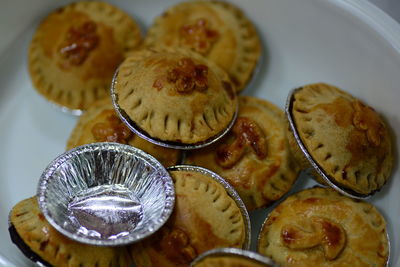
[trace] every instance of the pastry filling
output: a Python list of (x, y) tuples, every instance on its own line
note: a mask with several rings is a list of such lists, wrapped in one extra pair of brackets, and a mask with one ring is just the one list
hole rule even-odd
[(84, 63), (84, 62), (89, 55), (91, 51), (95, 49), (98, 44), (100, 39), (96, 31), (97, 27), (93, 21), (89, 21), (79, 26), (75, 27), (71, 27), (68, 31), (64, 40), (59, 50), (62, 57), (69, 61), (70, 64), (78, 66)]
[(180, 32), (182, 39), (182, 43), (197, 52), (204, 55), (209, 51), (213, 43), (217, 40), (219, 35), (217, 31), (210, 28), (208, 24), (209, 24), (207, 20), (203, 18), (199, 18), (194, 23), (185, 25), (180, 28)]
[(230, 168), (238, 162), (245, 153), (245, 152), (250, 150), (256, 155), (258, 159), (263, 160), (267, 155), (267, 142), (263, 132), (256, 122), (248, 118), (239, 117), (236, 121), (232, 129), (232, 133), (234, 136), (234, 140), (231, 144), (223, 145), (217, 149), (216, 156), (216, 161), (219, 166), (226, 168)]
[(385, 128), (378, 115), (372, 108), (365, 105), (357, 100), (352, 102), (355, 111), (353, 119), (353, 123), (356, 128), (360, 130), (366, 131), (367, 138), (370, 143), (374, 146), (379, 146), (381, 142), (385, 135)]
[(105, 112), (112, 113), (106, 117), (106, 121), (96, 123), (93, 127), (91, 132), (96, 142), (116, 142), (124, 144), (127, 144), (129, 140), (133, 134), (121, 120), (114, 114), (111, 114), (114, 112), (109, 110)]
[(344, 229), (339, 225), (327, 219), (319, 217), (312, 217), (303, 223), (302, 227), (291, 224), (288, 224), (283, 227), (281, 231), (281, 240), (284, 245), (285, 246), (291, 249), (300, 250), (304, 250), (316, 247), (322, 247), (326, 260), (335, 260), (340, 254), (344, 247), (346, 239)]
[(197, 255), (196, 251), (190, 244), (190, 239), (186, 232), (178, 228), (168, 229), (170, 228), (166, 227), (162, 229), (163, 233), (161, 240), (158, 244), (160, 251), (164, 252), (166, 256), (171, 262), (179, 264), (188, 264), (195, 259)]
[[(204, 92), (208, 87), (208, 67), (204, 65), (200, 64), (195, 64), (192, 59), (188, 58), (181, 58), (176, 66), (167, 72), (167, 81), (175, 85), (176, 91), (181, 94), (190, 94), (196, 91)], [(153, 85), (153, 87), (159, 88), (158, 80), (156, 80)]]

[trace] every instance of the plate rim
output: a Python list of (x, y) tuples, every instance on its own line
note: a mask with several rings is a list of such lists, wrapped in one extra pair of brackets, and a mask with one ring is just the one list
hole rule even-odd
[[(326, 2), (341, 9), (342, 10), (347, 12), (365, 24), (374, 31), (374, 33), (380, 36), (400, 55), (400, 23), (393, 19), (390, 15), (374, 4), (366, 0), (326, 0)], [(9, 266), (16, 267), (15, 263), (11, 262), (9, 258), (4, 255), (0, 251), (0, 266)], [(10, 45), (6, 45), (0, 53), (1, 56), (10, 49)], [(397, 259), (391, 259), (391, 264), (396, 264), (400, 262), (400, 257)], [(17, 40), (12, 40), (11, 43), (15, 42)]]

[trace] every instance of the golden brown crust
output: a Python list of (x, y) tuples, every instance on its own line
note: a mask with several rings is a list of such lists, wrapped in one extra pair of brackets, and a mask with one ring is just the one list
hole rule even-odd
[(216, 172), (227, 180), (238, 192), (249, 210), (264, 207), (283, 196), (291, 187), (298, 175), (299, 167), (294, 163), (286, 137), (285, 125), (283, 112), (270, 102), (250, 96), (239, 96), (239, 112), (237, 121), (226, 137), (214, 145), (203, 149), (189, 152), (184, 163), (202, 166)]
[(376, 111), (365, 105), (360, 101), (347, 93), (333, 86), (326, 84), (313, 84), (302, 87), (294, 96), (292, 112), (299, 136), (312, 157), (333, 180), (338, 185), (362, 194), (370, 194), (380, 189), (390, 176), (393, 162), (391, 139), (387, 127)]
[(18, 234), (28, 247), (45, 261), (55, 266), (130, 266), (131, 260), (127, 249), (122, 247), (106, 247), (87, 245), (69, 239), (61, 234), (50, 225), (46, 220), (44, 216), (39, 209), (36, 197), (31, 197), (20, 202), (13, 207), (10, 214), (10, 222), (15, 228)]
[(385, 220), (375, 207), (366, 202), (349, 198), (341, 195), (331, 188), (312, 188), (297, 193), (289, 197), (270, 213), (259, 235), (258, 252), (270, 257), (282, 266), (344, 266), (348, 265), (357, 266), (386, 266), (389, 252)]
[(239, 208), (231, 197), (230, 198), (223, 187), (211, 178), (197, 172), (181, 171), (172, 171), (171, 175), (175, 183), (176, 201), (173, 213), (165, 226), (151, 237), (132, 246), (132, 254), (137, 267), (146, 266), (188, 266), (195, 257), (204, 252), (211, 249), (223, 247), (233, 247), (242, 248), (245, 241), (245, 227), (242, 215)]
[(253, 25), (239, 8), (229, 3), (221, 1), (191, 1), (189, 2), (183, 2), (169, 8), (160, 16), (156, 18), (145, 39), (145, 45), (150, 46), (156, 46), (185, 47), (202, 54), (225, 70), (230, 76), (236, 87), (237, 91), (241, 91), (245, 87), (253, 73), (261, 54), (261, 46), (259, 37)]
[(255, 262), (254, 260), (249, 259), (242, 257), (230, 255), (228, 256), (216, 256), (208, 257), (195, 264), (193, 267), (267, 267), (267, 265)]
[(116, 80), (115, 89), (118, 104), (135, 124), (152, 137), (165, 141), (170, 141), (188, 144), (192, 144), (205, 141), (225, 130), (233, 118), (236, 110), (237, 98), (228, 76), (214, 64), (201, 56), (186, 50), (176, 49), (162, 49), (160, 50), (142, 50), (134, 53), (121, 64)]
[(81, 145), (98, 142), (116, 142), (130, 145), (138, 148), (152, 155), (160, 161), (166, 167), (172, 166), (177, 164), (181, 156), (181, 152), (178, 150), (161, 147), (151, 143), (143, 139), (131, 132), (127, 126), (125, 126), (116, 113), (111, 102), (111, 97), (106, 97), (93, 103), (84, 114), (80, 117), (67, 142), (67, 150), (68, 150)]
[(117, 67), (129, 52), (136, 48), (140, 44), (142, 37), (137, 24), (123, 11), (105, 2), (93, 1), (81, 1), (70, 4), (51, 13), (39, 25), (30, 44), (28, 62), (30, 75), (34, 86), (37, 91), (50, 101), (58, 105), (72, 109), (86, 109), (94, 100), (104, 97), (108, 93), (112, 77)]

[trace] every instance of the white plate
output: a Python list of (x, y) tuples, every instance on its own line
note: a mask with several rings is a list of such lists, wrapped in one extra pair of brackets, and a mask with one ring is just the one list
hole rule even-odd
[[(400, 26), (381, 11), (363, 0), (272, 0), (244, 1), (234, 0), (255, 23), (262, 37), (265, 53), (265, 60), (252, 87), (244, 93), (268, 99), (283, 108), (288, 90), (304, 84), (321, 81), (331, 83), (348, 91), (376, 108), (389, 122), (394, 133), (398, 133), (396, 145), (399, 149), (400, 116)], [(10, 241), (7, 229), (7, 217), (10, 209), (18, 202), (35, 194), (39, 176), (49, 162), (64, 151), (66, 141), (77, 118), (59, 112), (48, 104), (33, 90), (26, 69), (27, 47), (35, 27), (43, 16), (57, 7), (68, 2), (47, 0), (25, 1), (10, 1), (0, 9), (0, 146), (2, 153), (0, 163), (0, 212), (2, 219), (0, 223), (0, 265), (13, 266), (27, 266), (29, 262)], [(400, 222), (400, 175), (396, 165), (391, 181), (370, 200), (386, 216), (391, 243), (391, 266), (400, 265), (400, 249), (398, 229)], [(175, 1), (115, 1), (115, 3), (137, 19), (144, 28), (150, 25), (153, 18)], [(260, 210), (252, 214), (254, 233), (258, 232), (261, 222), (270, 210)], [(314, 184), (307, 176), (296, 184), (295, 191)]]

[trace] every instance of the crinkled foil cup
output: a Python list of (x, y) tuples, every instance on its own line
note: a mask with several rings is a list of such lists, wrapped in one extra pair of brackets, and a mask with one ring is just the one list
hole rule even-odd
[(66, 152), (55, 159), (45, 170), (40, 179), (37, 192), (39, 206), (49, 223), (60, 232), (70, 238), (83, 243), (95, 245), (110, 246), (123, 245), (143, 239), (156, 231), (166, 222), (173, 210), (175, 198), (173, 181), (165, 168), (152, 156), (136, 148), (126, 145), (114, 143), (95, 143), (78, 147)]
[(249, 249), (251, 241), (251, 227), (250, 218), (247, 210), (244, 203), (234, 188), (224, 179), (215, 173), (205, 168), (196, 166), (188, 165), (178, 165), (167, 168), (168, 171), (184, 171), (197, 172), (209, 177), (221, 184), (226, 191), (229, 196), (234, 200), (240, 211), (242, 215), (245, 226), (245, 239), (243, 249)]
[(111, 95), (114, 108), (120, 118), (127, 127), (136, 134), (147, 141), (157, 145), (173, 149), (188, 150), (198, 149), (212, 144), (216, 142), (229, 132), (229, 131), (233, 126), (236, 120), (238, 112), (238, 103), (235, 111), (233, 118), (225, 129), (216, 135), (204, 141), (191, 144), (170, 141), (166, 141), (152, 137), (135, 123), (118, 104), (118, 96), (115, 91), (116, 80), (118, 73), (118, 68), (115, 73), (112, 81), (111, 90)]
[[(261, 265), (268, 267), (277, 267), (278, 265), (273, 261), (271, 259), (252, 251), (245, 250), (234, 248), (220, 248), (216, 249), (210, 250), (200, 255), (191, 263), (190, 267), (194, 267), (201, 266), (201, 263), (205, 261), (210, 258), (225, 258), (229, 259), (234, 257), (239, 258), (246, 260), (250, 263)], [(232, 266), (237, 266), (236, 264)], [(228, 266), (230, 265), (225, 265)]]
[(305, 145), (300, 138), (298, 130), (293, 117), (292, 110), (294, 100), (294, 96), (298, 90), (302, 88), (298, 88), (291, 91), (288, 96), (286, 101), (285, 110), (288, 126), (288, 140), (292, 150), (294, 156), (301, 166), (302, 168), (307, 169), (316, 181), (321, 184), (327, 185), (331, 187), (340, 193), (344, 195), (352, 198), (361, 199), (366, 199), (376, 192), (365, 195), (366, 194), (361, 194), (350, 189), (341, 186), (336, 183), (314, 159), (308, 151)]

